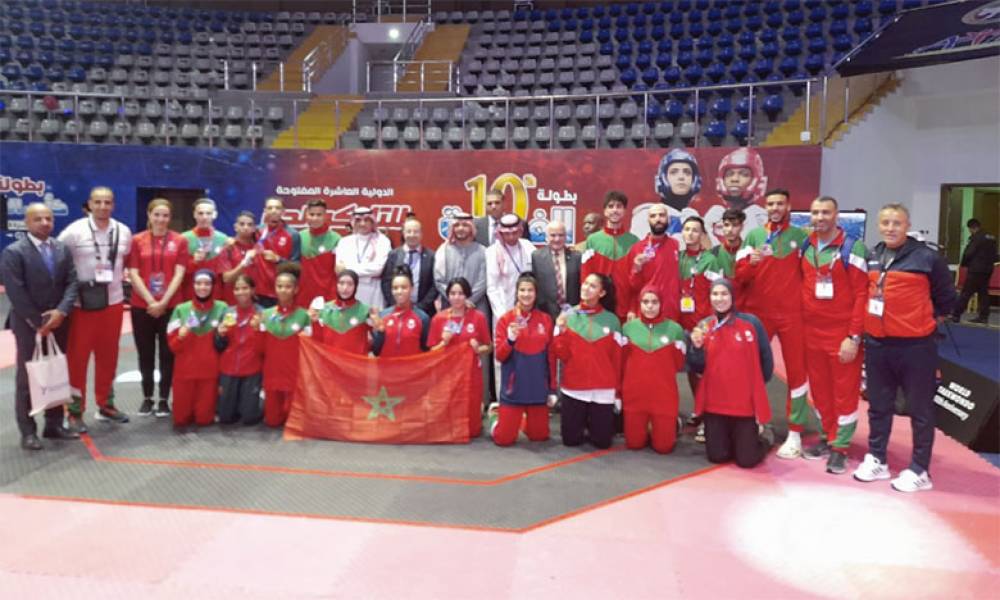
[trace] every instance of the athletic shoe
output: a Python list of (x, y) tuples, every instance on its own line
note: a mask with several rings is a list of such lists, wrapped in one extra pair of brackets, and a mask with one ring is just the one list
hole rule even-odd
[(887, 465), (880, 461), (870, 453), (866, 453), (863, 461), (856, 469), (853, 474), (854, 479), (863, 482), (870, 482), (878, 480), (886, 480), (891, 478), (891, 473)]
[(698, 427), (694, 437), (695, 442), (700, 443), (706, 443), (705, 430), (705, 426), (702, 422)]
[(139, 416), (147, 417), (153, 415), (154, 401), (150, 398), (145, 398), (142, 403), (138, 412)]
[(846, 472), (847, 457), (845, 453), (833, 451), (830, 451), (826, 466), (826, 472), (832, 474), (838, 475)]
[(891, 484), (892, 488), (898, 491), (909, 493), (921, 491), (928, 491), (934, 488), (927, 471), (919, 475), (910, 469), (905, 469), (900, 473), (898, 477), (892, 480)]
[(778, 450), (776, 454), (778, 458), (787, 459), (796, 459), (802, 457), (802, 452), (801, 439), (796, 437), (789, 436)]
[(698, 416), (692, 413), (687, 417), (686, 425), (691, 426), (700, 425), (702, 421), (702, 417)]
[(831, 449), (828, 443), (824, 440), (820, 440), (819, 442), (805, 449), (802, 453), (803, 457), (808, 460), (819, 460), (828, 457), (831, 453)]
[(87, 426), (83, 419), (82, 415), (77, 415), (69, 414), (66, 419), (65, 427), (79, 434), (84, 434), (88, 432)]
[(159, 418), (168, 417), (171, 413), (167, 400), (161, 399), (158, 403), (155, 412), (155, 416)]
[(128, 423), (129, 419), (126, 414), (113, 407), (107, 407), (99, 410), (96, 414), (96, 420), (104, 422), (112, 422), (120, 424)]

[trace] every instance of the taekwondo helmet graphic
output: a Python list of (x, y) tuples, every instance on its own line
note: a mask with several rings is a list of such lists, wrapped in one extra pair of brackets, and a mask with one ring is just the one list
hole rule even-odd
[[(700, 191), (702, 184), (699, 168), (696, 160), (693, 155), (681, 148), (675, 148), (666, 154), (661, 160), (654, 181), (655, 189), (663, 202), (679, 210), (687, 206), (693, 196)], [(677, 162), (683, 162), (690, 166), (692, 173), (690, 188), (686, 193), (676, 193), (672, 188), (667, 176), (670, 165)]]
[[(730, 202), (740, 200), (746, 204), (753, 204), (762, 198), (767, 186), (767, 178), (764, 172), (763, 162), (758, 152), (751, 148), (738, 148), (724, 157), (718, 168), (716, 182), (717, 190), (721, 197)], [(726, 185), (726, 176), (727, 170), (745, 168), (751, 172), (751, 178), (749, 182), (735, 193), (731, 192)]]

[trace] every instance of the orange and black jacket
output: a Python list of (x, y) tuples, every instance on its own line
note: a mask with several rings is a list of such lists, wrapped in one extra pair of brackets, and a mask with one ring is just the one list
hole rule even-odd
[(908, 238), (892, 257), (883, 243), (879, 243), (869, 257), (868, 271), (869, 281), (869, 299), (881, 297), (884, 303), (882, 317), (872, 314), (870, 307), (865, 316), (865, 333), (877, 338), (924, 338), (936, 331), (936, 317), (949, 315), (956, 300), (956, 296), (951, 274), (944, 258), (923, 243), (913, 238)]

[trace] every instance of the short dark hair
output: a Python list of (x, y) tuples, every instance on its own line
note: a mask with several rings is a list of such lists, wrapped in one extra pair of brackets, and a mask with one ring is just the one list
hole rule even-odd
[(504, 195), (503, 190), (499, 188), (491, 188), (486, 192), (485, 196), (487, 197), (493, 195), (498, 196), (502, 199)]
[(831, 196), (818, 196), (813, 202), (829, 202), (833, 204), (835, 208), (839, 210), (839, 205), (836, 199)]
[(245, 273), (239, 273), (233, 281), (234, 287), (236, 283), (237, 283), (242, 281), (248, 285), (251, 289), (255, 289), (256, 285), (254, 279), (249, 275)]
[(740, 223), (744, 223), (746, 219), (746, 215), (742, 209), (738, 208), (727, 208), (724, 212), (721, 219), (723, 222), (728, 221), (736, 221)]
[(627, 207), (628, 203), (628, 199), (626, 195), (622, 192), (618, 190), (611, 190), (606, 193), (603, 204), (604, 209), (612, 202), (618, 202)]
[(412, 286), (413, 280), (412, 272), (409, 266), (404, 264), (396, 266), (393, 270), (392, 277), (393, 281), (397, 277), (401, 276), (407, 278)]
[(790, 200), (790, 193), (787, 189), (781, 188), (774, 188), (767, 191), (764, 195), (765, 200), (768, 196), (775, 195), (782, 195), (787, 199), (785, 200)]
[(244, 210), (240, 211), (236, 218), (237, 222), (242, 217), (250, 218), (252, 222), (256, 222), (257, 216), (250, 211)]
[(445, 289), (446, 295), (450, 293), (451, 289), (456, 285), (460, 287), (467, 299), (471, 294), (471, 286), (467, 279), (463, 277), (455, 277), (448, 281)]
[(682, 223), (682, 227), (689, 222), (697, 222), (701, 226), (702, 232), (707, 232), (704, 221), (700, 216), (693, 215), (686, 218)]
[(282, 275), (290, 275), (297, 283), (301, 274), (301, 268), (300, 263), (288, 261), (287, 262), (283, 262), (277, 266), (275, 280)]
[(978, 219), (974, 218), (971, 218), (967, 221), (966, 226), (970, 228), (974, 227), (979, 228), (981, 227), (981, 223)]
[(305, 205), (305, 210), (312, 208), (320, 207), (324, 209), (324, 211), (328, 209), (326, 202), (320, 198), (315, 198), (308, 201)]

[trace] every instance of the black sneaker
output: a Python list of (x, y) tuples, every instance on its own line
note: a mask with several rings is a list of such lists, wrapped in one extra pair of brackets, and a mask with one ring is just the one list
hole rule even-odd
[(108, 422), (112, 422), (120, 424), (128, 423), (129, 419), (127, 415), (121, 411), (113, 407), (101, 408), (96, 414), (97, 421)]
[(153, 415), (154, 403), (151, 398), (145, 398), (142, 403), (137, 415), (147, 417)]
[(155, 412), (155, 416), (159, 418), (167, 417), (171, 414), (169, 406), (167, 400), (161, 399), (158, 403)]
[(829, 445), (825, 440), (821, 440), (814, 445), (807, 448), (803, 451), (803, 457), (809, 460), (819, 460), (827, 457), (832, 452)]
[(65, 427), (70, 430), (74, 431), (78, 434), (84, 434), (88, 432), (87, 426), (83, 419), (82, 415), (75, 415), (71, 414), (67, 416)]
[(846, 472), (846, 468), (847, 458), (846, 454), (841, 452), (831, 451), (827, 461), (826, 470), (827, 473), (836, 474), (838, 475)]

